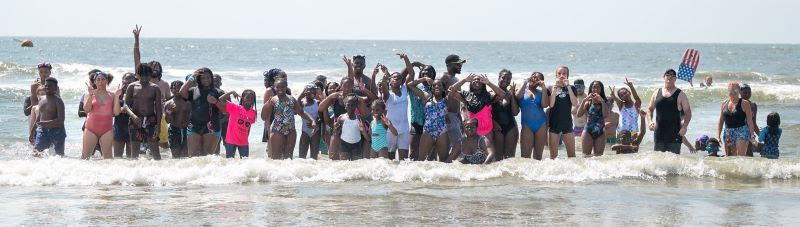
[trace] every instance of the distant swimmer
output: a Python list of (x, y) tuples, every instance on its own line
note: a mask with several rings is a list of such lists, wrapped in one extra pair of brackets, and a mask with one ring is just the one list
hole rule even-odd
[(28, 39), (23, 40), (13, 39), (16, 41), (20, 42), (21, 47), (32, 47), (34, 46), (33, 41)]

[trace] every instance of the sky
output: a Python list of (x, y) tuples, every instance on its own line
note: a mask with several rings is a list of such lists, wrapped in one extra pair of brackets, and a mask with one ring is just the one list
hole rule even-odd
[(278, 39), (419, 40), (512, 41), (597, 42), (756, 43), (800, 43), (800, 0), (680, 0), (662, 1), (640, 0), (575, 0), (541, 1), (485, 0), (481, 1), (425, 0), (382, 1), (378, 0), (285, 0), (281, 1), (207, 0), (181, 1), (163, 0), (116, 1), (112, 0), (4, 0), (0, 2), (0, 35), (21, 38), (48, 36), (69, 37), (130, 37), (135, 24), (143, 25), (142, 37)]

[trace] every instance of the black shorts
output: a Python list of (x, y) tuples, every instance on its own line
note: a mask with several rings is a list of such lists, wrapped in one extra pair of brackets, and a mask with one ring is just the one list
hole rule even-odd
[(412, 123), (411, 125), (413, 129), (413, 131), (411, 133), (415, 135), (422, 135), (423, 133), (423, 126), (421, 125), (415, 124), (417, 123)]
[(680, 154), (681, 143), (654, 143), (654, 151), (671, 152), (676, 154)]
[(187, 136), (187, 132), (185, 128), (181, 128), (170, 126), (168, 130), (168, 137), (169, 147), (173, 149), (175, 149), (182, 148), (186, 146)]
[(569, 124), (552, 124), (548, 131), (551, 133), (558, 134), (562, 134), (573, 133), (574, 131), (574, 129), (572, 127), (571, 123)]
[(116, 118), (114, 119), (113, 128), (112, 126), (114, 137), (114, 141), (119, 142), (130, 142), (129, 123), (129, 119), (126, 117), (124, 117), (124, 121), (122, 118)]
[(363, 139), (356, 143), (348, 143), (344, 141), (340, 141), (340, 148), (339, 152), (354, 153), (360, 153), (362, 149), (362, 143)]

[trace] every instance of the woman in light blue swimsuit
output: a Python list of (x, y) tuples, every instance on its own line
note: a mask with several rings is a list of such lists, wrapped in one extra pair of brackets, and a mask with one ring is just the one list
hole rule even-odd
[(531, 158), (531, 156), (537, 160), (541, 160), (544, 147), (548, 134), (545, 125), (547, 117), (543, 109), (549, 107), (549, 99), (546, 91), (546, 87), (544, 83), (544, 75), (539, 72), (534, 72), (525, 82), (521, 89), (515, 94), (517, 100), (521, 111), (521, 119), (522, 127), (520, 140), (521, 146), (521, 156), (525, 158)]

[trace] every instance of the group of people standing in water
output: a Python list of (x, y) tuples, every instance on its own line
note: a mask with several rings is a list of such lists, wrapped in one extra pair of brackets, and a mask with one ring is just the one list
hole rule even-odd
[[(716, 138), (699, 138), (693, 146), (685, 136), (692, 114), (687, 95), (675, 86), (676, 72), (670, 68), (662, 75), (664, 86), (656, 90), (645, 108), (633, 83), (625, 77), (622, 89), (609, 86), (609, 95), (602, 81), (592, 81), (587, 89), (583, 80), (571, 81), (568, 66), (557, 66), (552, 84), (548, 87), (544, 73), (535, 72), (525, 76), (521, 85), (512, 82), (513, 72), (502, 69), (495, 84), (486, 75), (472, 74), (458, 78), (465, 60), (454, 54), (445, 58), (446, 71), (438, 75), (433, 65), (411, 60), (405, 53), (396, 54), (406, 67), (391, 72), (384, 64), (377, 64), (369, 77), (366, 73), (366, 56), (342, 57), (348, 73), (337, 82), (320, 75), (294, 96), (288, 86), (288, 76), (282, 69), (270, 69), (263, 74), (265, 88), (259, 114), (255, 91), (248, 89), (226, 92), (220, 89), (222, 78), (207, 68), (200, 68), (184, 79), (168, 83), (161, 79), (162, 67), (158, 61), (140, 62), (139, 37), (141, 26), (134, 29), (134, 73), (123, 74), (121, 86), (112, 91), (107, 88), (114, 76), (100, 70), (90, 71), (87, 92), (79, 106), (87, 119), (84, 124), (82, 158), (87, 159), (98, 149), (104, 158), (122, 157), (137, 158), (142, 147), (148, 148), (154, 159), (160, 159), (159, 146), (168, 146), (174, 158), (219, 154), (220, 144), (226, 149), (226, 157), (249, 157), (249, 131), (259, 115), (265, 123), (262, 142), (267, 142), (267, 156), (272, 159), (292, 159), (299, 133), (299, 157), (317, 159), (320, 151), (335, 161), (374, 158), (425, 160), (479, 164), (515, 157), (518, 144), (521, 157), (542, 160), (545, 145), (549, 148), (549, 158), (557, 158), (559, 146), (564, 145), (568, 157), (575, 157), (576, 137), (580, 137), (581, 148), (585, 155), (600, 156), (608, 146), (619, 154), (637, 152), (648, 129), (654, 133), (654, 150), (679, 154), (682, 143), (694, 153), (696, 149), (716, 152), (713, 141), (722, 141), (728, 155), (746, 155), (761, 151), (764, 157), (778, 158), (779, 116), (772, 112), (767, 119), (767, 127), (759, 129), (755, 123), (757, 106), (750, 101), (750, 88), (734, 82), (728, 84), (729, 97), (721, 104), (720, 121)], [(31, 115), (30, 140), (38, 152), (53, 146), (56, 154), (64, 155), (64, 104), (60, 98), (57, 79), (50, 77), (51, 65), (42, 62), (38, 67), (40, 77), (32, 85), (25, 112)], [(302, 117), (302, 125), (295, 125), (295, 117)], [(760, 134), (758, 143), (752, 135)]]

